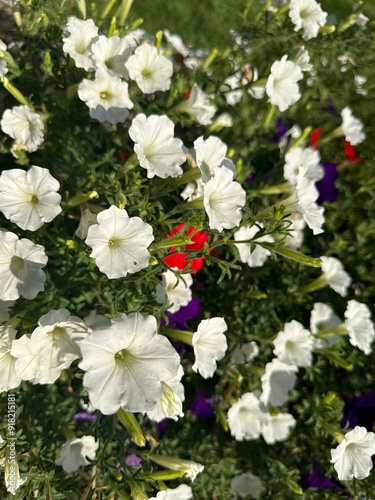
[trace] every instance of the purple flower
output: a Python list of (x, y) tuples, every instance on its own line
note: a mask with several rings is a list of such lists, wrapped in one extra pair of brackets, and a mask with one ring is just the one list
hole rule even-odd
[(210, 418), (214, 417), (214, 412), (212, 406), (215, 401), (219, 398), (217, 396), (207, 395), (202, 389), (198, 388), (197, 390), (197, 394), (190, 408), (190, 411), (193, 416), (198, 417), (206, 418)]
[(156, 428), (159, 435), (163, 435), (166, 431), (167, 427), (170, 422), (170, 419), (166, 418), (156, 424)]
[(338, 173), (335, 164), (331, 163), (323, 163), (325, 174), (321, 180), (316, 183), (316, 186), (319, 192), (318, 204), (322, 204), (324, 201), (331, 202), (335, 201), (338, 196), (338, 192), (335, 186), (335, 182), (338, 177)]
[(332, 489), (330, 488), (339, 489), (344, 489), (342, 485), (335, 479), (331, 477), (325, 476), (321, 466), (318, 461), (314, 460), (313, 465), (308, 474), (303, 477), (301, 481), (301, 485), (304, 489), (313, 488)]
[(344, 428), (348, 424), (351, 429), (357, 426), (364, 426), (368, 431), (372, 431), (372, 427), (375, 420), (375, 390), (360, 396), (348, 398), (345, 404), (344, 411), (344, 415), (340, 426)]
[(99, 415), (98, 414), (94, 414), (84, 411), (80, 411), (82, 412), (77, 412), (73, 417), (74, 420), (94, 421), (96, 421), (99, 417)]
[(125, 461), (126, 465), (130, 466), (137, 467), (141, 464), (142, 460), (142, 458), (135, 454), (130, 454), (126, 456)]
[(194, 296), (187, 306), (182, 306), (177, 312), (173, 313), (166, 313), (169, 319), (169, 323), (168, 327), (183, 330), (189, 330), (189, 326), (187, 325), (187, 321), (195, 319), (201, 312), (201, 307), (199, 299)]
[(287, 128), (282, 119), (280, 117), (277, 122), (277, 132), (273, 139), (273, 141), (278, 142), (284, 137), (287, 132)]

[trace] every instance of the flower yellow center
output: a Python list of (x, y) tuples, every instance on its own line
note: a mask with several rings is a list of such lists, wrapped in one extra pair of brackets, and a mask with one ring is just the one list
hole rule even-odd
[(108, 93), (104, 91), (100, 92), (100, 98), (102, 99), (106, 99), (108, 97)]
[(39, 200), (37, 196), (36, 195), (32, 195), (31, 199), (31, 203), (34, 205), (38, 204), (39, 202)]
[(115, 359), (123, 361), (128, 357), (128, 353), (127, 349), (123, 349), (115, 353)]
[(151, 72), (149, 70), (145, 69), (143, 69), (141, 73), (141, 74), (144, 80), (145, 79), (146, 79), (150, 77), (151, 76)]

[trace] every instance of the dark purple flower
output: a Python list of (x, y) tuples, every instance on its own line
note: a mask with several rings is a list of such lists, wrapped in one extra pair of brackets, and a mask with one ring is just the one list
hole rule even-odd
[(284, 137), (288, 130), (286, 126), (281, 118), (279, 118), (277, 122), (277, 134), (274, 136), (273, 141), (278, 142)]
[(303, 477), (302, 476), (301, 485), (304, 489), (313, 488), (332, 489), (330, 488), (339, 489), (344, 489), (342, 485), (335, 479), (331, 477), (325, 476), (321, 466), (318, 461), (314, 460), (313, 465), (308, 474)]
[(338, 177), (337, 169), (335, 164), (331, 163), (324, 163), (323, 165), (325, 173), (324, 177), (315, 184), (319, 192), (318, 204), (322, 204), (324, 201), (331, 202), (335, 201), (338, 196), (338, 192), (335, 183)]
[(207, 395), (202, 389), (198, 389), (197, 394), (190, 408), (190, 411), (193, 416), (205, 418), (210, 418), (214, 417), (213, 404), (218, 398), (217, 396)]
[(375, 420), (375, 390), (357, 397), (352, 397), (347, 400), (344, 407), (344, 414), (340, 426), (344, 428), (348, 424), (351, 429), (357, 426), (364, 426), (368, 431), (372, 431), (373, 424)]
[(125, 461), (126, 465), (130, 466), (137, 467), (141, 464), (142, 460), (142, 458), (135, 454), (130, 454), (126, 456)]
[(187, 321), (195, 319), (201, 312), (201, 307), (199, 299), (195, 297), (193, 297), (189, 304), (180, 308), (177, 312), (173, 313), (166, 313), (169, 319), (169, 323), (168, 327), (183, 330), (189, 330), (189, 326), (187, 325)]
[(170, 421), (170, 419), (166, 418), (156, 424), (156, 428), (159, 435), (163, 435), (166, 431), (168, 424)]
[(245, 179), (245, 181), (247, 184), (251, 184), (254, 181), (256, 176), (255, 172), (250, 172)]
[(82, 412), (77, 412), (73, 417), (74, 420), (94, 421), (96, 421), (99, 417), (99, 415), (95, 413), (95, 414), (90, 413), (85, 411), (80, 411)]

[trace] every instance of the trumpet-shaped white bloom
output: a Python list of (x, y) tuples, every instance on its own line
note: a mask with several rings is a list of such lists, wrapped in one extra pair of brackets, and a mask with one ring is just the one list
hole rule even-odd
[(94, 71), (94, 66), (91, 57), (91, 45), (98, 35), (98, 29), (92, 19), (85, 20), (81, 20), (75, 17), (69, 17), (68, 22), (65, 28), (65, 34), (63, 38), (63, 51), (71, 56), (75, 62), (76, 68), (83, 68), (87, 71)]
[[(310, 320), (310, 329), (313, 335), (315, 335), (331, 329), (341, 324), (342, 322), (339, 317), (335, 315), (331, 307), (326, 304), (318, 302), (314, 304), (314, 307), (311, 313)], [(323, 348), (333, 344), (337, 342), (341, 337), (336, 335), (332, 335), (324, 338), (314, 339), (314, 347), (319, 348)]]
[(26, 172), (19, 168), (4, 171), (0, 177), (0, 211), (10, 220), (25, 230), (30, 230), (34, 231), (41, 227), (45, 222), (51, 222), (61, 211), (60, 202), (62, 197), (56, 192), (60, 186), (59, 182), (45, 169), (34, 165)]
[(284, 363), (277, 358), (273, 358), (272, 362), (266, 364), (264, 375), (261, 377), (262, 387), (262, 393), (260, 399), (266, 405), (270, 403), (275, 406), (282, 406), (288, 399), (290, 390), (294, 387), (296, 380), (296, 373), (298, 370), (297, 366)]
[(0, 326), (0, 393), (5, 392), (18, 387), (21, 382), (21, 378), (17, 375), (15, 367), (16, 359), (11, 353), (12, 343), (13, 343), (17, 332), (10, 326)]
[(32, 382), (34, 384), (52, 384), (60, 377), (63, 368), (58, 365), (51, 368), (49, 361), (41, 358), (38, 354), (33, 354), (30, 349), (33, 343), (31, 339), (31, 335), (23, 335), (22, 337), (13, 341), (11, 349), (11, 353), (16, 359), (15, 366), (16, 374), (23, 380)]
[(132, 49), (125, 38), (120, 38), (117, 36), (108, 37), (101, 35), (92, 45), (91, 49), (93, 61), (97, 70), (100, 69), (106, 70), (111, 76), (119, 76), (124, 78), (128, 78), (128, 73), (125, 64), (129, 57), (132, 51)]
[[(2, 57), (0, 55), (0, 77), (3, 77), (8, 71), (7, 64), (6, 60)], [(5, 51), (7, 50), (7, 46), (0, 38), (0, 51), (6, 52)]]
[(231, 355), (231, 361), (236, 364), (248, 364), (259, 355), (259, 346), (253, 341), (248, 343), (237, 345), (234, 349)]
[(90, 330), (83, 320), (76, 316), (71, 316), (67, 309), (52, 310), (39, 318), (37, 327), (32, 334), (28, 346), (30, 354), (39, 356), (40, 362), (52, 369), (59, 368), (60, 372), (64, 369), (70, 366), (73, 361), (81, 357), (79, 342), (89, 335)]
[(194, 141), (194, 147), (196, 154), (196, 162), (202, 174), (202, 180), (206, 183), (212, 178), (215, 167), (219, 167), (224, 166), (233, 172), (234, 178), (236, 173), (236, 168), (232, 161), (226, 158), (227, 146), (218, 138), (214, 136), (210, 136), (206, 141), (203, 137), (201, 137)]
[(337, 258), (331, 257), (322, 256), (321, 258), (322, 264), (321, 268), (325, 278), (328, 284), (331, 288), (342, 296), (345, 297), (347, 294), (348, 289), (351, 284), (352, 280), (348, 273), (344, 269), (343, 264)]
[(179, 55), (180, 53), (184, 58), (189, 56), (191, 51), (187, 48), (182, 39), (179, 35), (175, 34), (171, 34), (168, 29), (164, 29), (163, 32), (164, 36), (167, 41)]
[(216, 107), (211, 104), (209, 96), (204, 92), (200, 89), (196, 83), (194, 83), (191, 90), (189, 98), (185, 101), (179, 104), (178, 107), (179, 110), (189, 114), (201, 125), (207, 125), (211, 124), (216, 111)]
[(371, 320), (371, 313), (367, 305), (358, 302), (354, 300), (350, 300), (347, 305), (347, 308), (345, 312), (345, 322), (349, 335), (350, 342), (353, 346), (357, 346), (361, 350), (368, 355), (372, 352), (371, 345), (375, 337), (375, 331), (373, 322)]
[(109, 209), (105, 210), (98, 214), (97, 219), (98, 224), (95, 224), (89, 227), (86, 242), (93, 250), (90, 256), (96, 259), (96, 264), (99, 268), (101, 272), (105, 273), (110, 279), (124, 277), (129, 273), (135, 273), (148, 266), (149, 259), (150, 255), (147, 249), (154, 239), (152, 228), (150, 225), (144, 222), (138, 217), (129, 217), (126, 211), (120, 209), (112, 205)]
[(325, 220), (324, 217), (324, 207), (318, 206), (316, 200), (318, 199), (319, 193), (313, 182), (305, 177), (306, 167), (302, 167), (296, 178), (295, 190), (291, 196), (291, 197), (285, 200), (286, 213), (288, 214), (296, 212), (300, 213), (308, 226), (311, 228), (314, 234), (319, 234), (323, 232), (322, 226)]
[(80, 99), (86, 103), (90, 110), (90, 117), (96, 119), (101, 122), (107, 121), (113, 124), (123, 123), (129, 114), (129, 109), (133, 108), (134, 104), (130, 99), (128, 93), (128, 84), (124, 82), (117, 76), (112, 76), (104, 69), (98, 69), (95, 74), (95, 80), (84, 79), (80, 84), (78, 88), (78, 95)]
[(156, 497), (152, 497), (148, 500), (189, 500), (193, 498), (193, 494), (192, 490), (187, 484), (182, 484), (176, 488), (172, 489), (168, 488), (165, 490), (158, 492)]
[(280, 413), (276, 415), (271, 415), (267, 414), (267, 420), (262, 427), (261, 432), (262, 435), (267, 444), (273, 444), (276, 442), (283, 441), (287, 439), (290, 433), (290, 429), (296, 426), (296, 421), (293, 416), (287, 413)]
[(223, 358), (227, 349), (227, 341), (224, 333), (227, 329), (227, 325), (224, 319), (219, 317), (215, 317), (206, 320), (202, 320), (198, 326), (197, 331), (193, 334), (192, 343), (194, 350), (195, 358), (195, 362), (192, 368), (195, 372), (199, 372), (202, 377), (207, 379), (213, 376), (217, 366), (216, 361)]
[(150, 459), (160, 465), (168, 469), (173, 470), (180, 471), (184, 472), (184, 475), (190, 478), (191, 481), (194, 481), (197, 475), (201, 473), (204, 469), (204, 466), (196, 462), (175, 457), (168, 456), (162, 455), (150, 455)]
[(263, 424), (267, 422), (267, 414), (258, 398), (252, 393), (245, 393), (228, 411), (228, 424), (231, 434), (238, 441), (255, 439), (259, 438)]
[(331, 450), (332, 462), (340, 480), (350, 480), (354, 478), (361, 479), (368, 477), (373, 466), (372, 457), (375, 453), (375, 433), (366, 431), (368, 430), (364, 427), (357, 426), (347, 433), (344, 440), (335, 449)]
[(310, 72), (313, 70), (313, 66), (310, 62), (310, 57), (309, 53), (305, 47), (303, 46), (301, 47), (300, 47), (294, 61), (301, 69), (302, 71), (306, 72)]
[[(270, 235), (266, 235), (256, 238), (256, 235), (260, 230), (259, 226), (264, 227), (259, 223), (251, 227), (247, 226), (244, 226), (234, 233), (234, 239), (237, 241), (253, 240), (248, 243), (236, 243), (235, 245), (239, 252), (241, 262), (245, 263), (250, 267), (262, 267), (271, 254), (268, 250), (257, 243), (265, 242), (274, 243), (274, 238)], [(255, 247), (252, 252), (252, 245), (255, 245)]]
[(209, 219), (209, 225), (211, 229), (215, 229), (221, 232), (225, 229), (230, 229), (239, 225), (242, 217), (242, 209), (245, 205), (246, 201), (246, 193), (238, 182), (233, 181), (233, 172), (225, 167), (215, 167), (213, 176), (204, 186), (204, 206)]
[(129, 73), (129, 77), (136, 82), (141, 91), (146, 94), (150, 94), (159, 91), (165, 91), (169, 90), (171, 83), (171, 79), (173, 72), (173, 64), (165, 57), (159, 54), (157, 48), (146, 43), (136, 48), (134, 53), (128, 60), (125, 65)]
[(301, 168), (306, 167), (304, 177), (314, 182), (320, 181), (324, 175), (323, 167), (319, 164), (321, 160), (319, 152), (309, 147), (305, 148), (295, 147), (289, 150), (285, 156), (284, 174), (284, 178), (292, 184), (296, 184), (296, 178)]
[(259, 477), (248, 472), (239, 475), (232, 478), (230, 485), (233, 490), (242, 498), (250, 497), (255, 499), (259, 497), (264, 490), (264, 487)]
[(303, 327), (303, 325), (297, 321), (293, 320), (292, 321), (284, 325), (284, 330), (279, 332), (276, 338), (273, 342), (275, 348), (273, 352), (278, 358), (281, 361), (290, 365), (301, 366), (311, 366), (312, 362), (313, 337), (309, 331)]
[(294, 31), (297, 31), (303, 28), (303, 33), (302, 37), (307, 40), (317, 37), (320, 27), (326, 24), (328, 14), (322, 10), (320, 4), (313, 0), (291, 0), (289, 6), (289, 17), (295, 26)]
[(182, 404), (185, 398), (184, 387), (180, 381), (184, 374), (182, 366), (180, 364), (176, 375), (170, 379), (162, 382), (162, 397), (152, 410), (146, 412), (147, 416), (152, 420), (159, 422), (167, 417), (177, 421), (179, 417), (183, 417)]
[(341, 111), (342, 124), (341, 126), (345, 136), (346, 140), (350, 142), (353, 145), (358, 145), (366, 139), (366, 134), (363, 129), (363, 123), (357, 118), (353, 115), (350, 107), (346, 107)]
[(193, 283), (193, 279), (191, 274), (185, 274), (179, 278), (172, 270), (168, 270), (162, 274), (162, 284), (156, 285), (157, 303), (162, 304), (167, 296), (169, 302), (174, 304), (167, 309), (171, 313), (175, 313), (183, 306), (188, 305), (192, 297), (191, 287)]
[(281, 112), (285, 111), (299, 100), (301, 96), (297, 82), (303, 78), (303, 74), (299, 66), (293, 62), (287, 60), (288, 55), (284, 55), (280, 61), (276, 61), (272, 64), (269, 77), (268, 77), (266, 85), (266, 92), (269, 98), (268, 102), (270, 102), (278, 107)]
[(145, 412), (153, 409), (163, 396), (163, 381), (167, 381), (176, 376), (180, 365), (180, 357), (168, 340), (163, 336), (157, 334), (157, 325), (156, 318), (152, 316), (144, 317), (138, 313), (134, 313), (127, 316), (122, 314), (111, 320), (111, 326), (97, 329), (88, 337), (80, 342), (83, 359), (78, 366), (86, 372), (82, 383), (88, 391), (91, 404), (106, 415), (115, 413), (120, 408), (132, 412)]
[(44, 285), (46, 278), (45, 274), (41, 269), (46, 265), (48, 258), (45, 254), (43, 246), (35, 244), (31, 241), (25, 238), (19, 239), (17, 235), (8, 231), (0, 231), (0, 299), (5, 301), (18, 299), (21, 295), (28, 299), (32, 299), (36, 297), (39, 292), (44, 290)]
[(181, 140), (174, 137), (174, 123), (166, 116), (160, 116), (152, 115), (147, 118), (144, 114), (139, 114), (133, 119), (131, 127), (129, 129), (129, 135), (135, 144), (134, 150), (139, 160), (141, 167), (146, 168), (148, 178), (153, 178), (155, 175), (162, 178), (171, 177), (176, 177), (182, 174), (183, 172), (180, 166), (186, 161), (186, 156), (183, 149), (183, 144)]
[(70, 473), (76, 470), (81, 466), (89, 465), (87, 458), (94, 460), (96, 455), (96, 452), (99, 446), (99, 442), (97, 442), (93, 436), (84, 436), (81, 438), (74, 438), (67, 441), (63, 444), (59, 458), (55, 460), (56, 465), (62, 466), (65, 472)]
[(35, 152), (44, 141), (44, 133), (43, 135), (44, 125), (39, 114), (33, 112), (26, 106), (22, 105), (20, 106), (16, 106), (11, 109), (6, 109), (0, 123), (2, 131), (11, 137), (16, 140), (17, 145), (24, 147), (29, 152)]

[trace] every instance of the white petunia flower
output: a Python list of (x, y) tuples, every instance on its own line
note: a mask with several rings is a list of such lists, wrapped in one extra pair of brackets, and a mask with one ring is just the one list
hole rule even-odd
[(184, 374), (182, 366), (180, 364), (176, 375), (169, 379), (161, 382), (162, 386), (162, 397), (152, 410), (146, 412), (147, 416), (152, 420), (159, 422), (167, 417), (177, 421), (179, 417), (183, 417), (182, 404), (185, 398), (184, 387), (180, 381)]
[(288, 399), (290, 390), (294, 387), (296, 380), (296, 373), (299, 369), (295, 366), (284, 363), (277, 358), (273, 358), (272, 362), (266, 364), (264, 375), (261, 377), (262, 387), (262, 393), (260, 399), (266, 405), (271, 404), (275, 406), (282, 406)]
[[(335, 315), (331, 307), (326, 304), (318, 302), (314, 304), (314, 307), (311, 313), (310, 320), (310, 329), (312, 334), (315, 335), (332, 329), (341, 324), (342, 322), (339, 317)], [(324, 348), (333, 344), (337, 342), (341, 337), (336, 335), (332, 335), (324, 338), (314, 338), (314, 347), (319, 348)]]
[(0, 393), (8, 391), (19, 386), (21, 382), (21, 377), (16, 372), (15, 366), (16, 358), (11, 354), (12, 342), (13, 344), (17, 332), (10, 326), (0, 326)]
[(128, 77), (128, 73), (125, 64), (129, 57), (133, 49), (128, 44), (125, 38), (120, 38), (117, 36), (108, 37), (101, 35), (92, 45), (91, 49), (93, 61), (97, 70), (100, 69), (106, 70), (111, 76), (118, 76), (127, 79)]
[(31, 335), (27, 334), (18, 339), (15, 339), (12, 344), (11, 353), (16, 359), (15, 366), (16, 374), (23, 380), (32, 382), (34, 384), (52, 384), (60, 377), (63, 368), (58, 365), (58, 366), (51, 367), (49, 361), (41, 358), (39, 355), (31, 352), (30, 347), (34, 344), (31, 339)]
[(245, 393), (228, 411), (228, 426), (233, 437), (238, 441), (257, 439), (260, 436), (263, 424), (267, 422), (267, 414), (258, 398), (252, 393)]
[(293, 62), (287, 60), (288, 55), (284, 55), (280, 61), (276, 61), (272, 64), (269, 77), (268, 77), (266, 85), (266, 92), (269, 98), (268, 102), (270, 102), (278, 107), (281, 112), (285, 111), (299, 100), (301, 96), (297, 82), (303, 78), (303, 75), (300, 67)]
[[(244, 226), (234, 233), (234, 239), (237, 241), (253, 240), (248, 243), (236, 243), (235, 245), (239, 252), (241, 262), (245, 263), (250, 267), (262, 267), (271, 254), (268, 250), (257, 243), (265, 242), (274, 243), (274, 238), (270, 235), (265, 235), (258, 238), (255, 236), (263, 226), (261, 223), (256, 224), (251, 227), (247, 226)], [(252, 245), (255, 246), (252, 252)]]
[(171, 83), (171, 79), (173, 72), (173, 64), (165, 57), (159, 54), (157, 48), (145, 43), (137, 48), (132, 56), (131, 55), (125, 65), (129, 73), (129, 77), (136, 82), (141, 91), (146, 94), (150, 94), (159, 91), (165, 91), (169, 90)]
[(152, 115), (147, 118), (144, 114), (139, 114), (133, 119), (131, 127), (129, 129), (129, 136), (135, 143), (134, 150), (139, 160), (141, 167), (147, 169), (147, 177), (152, 179), (155, 175), (161, 178), (172, 177), (176, 177), (182, 174), (183, 172), (180, 166), (186, 161), (186, 155), (183, 149), (183, 144), (181, 140), (174, 137), (174, 124), (166, 115), (160, 116)]
[(215, 167), (219, 167), (224, 166), (233, 172), (233, 176), (235, 177), (236, 169), (232, 161), (226, 158), (227, 146), (218, 137), (210, 136), (205, 141), (203, 137), (200, 137), (194, 141), (194, 147), (196, 154), (196, 163), (202, 174), (202, 180), (206, 183), (212, 178)]
[(184, 189), (180, 194), (180, 195), (184, 200), (191, 201), (200, 198), (202, 198), (204, 194), (204, 184), (201, 178), (197, 178), (194, 182), (187, 183)]
[(375, 433), (367, 431), (365, 427), (356, 426), (353, 430), (349, 431), (345, 436), (344, 440), (336, 448), (331, 450), (332, 462), (340, 480), (363, 479), (368, 477), (373, 466), (372, 457), (375, 453)]
[(234, 106), (241, 101), (243, 94), (243, 90), (241, 82), (241, 78), (242, 74), (241, 71), (237, 71), (237, 72), (230, 76), (225, 79), (220, 89), (221, 92), (224, 93), (224, 96), (228, 105)]
[(134, 104), (130, 99), (128, 93), (128, 84), (116, 76), (111, 76), (105, 69), (98, 69), (95, 74), (95, 80), (84, 79), (80, 84), (78, 88), (78, 95), (80, 99), (86, 103), (90, 110), (90, 117), (101, 122), (109, 122), (113, 124), (123, 123), (129, 114), (129, 109), (133, 108)]
[(50, 369), (59, 368), (60, 372), (64, 369), (69, 367), (73, 361), (81, 357), (81, 352), (79, 346), (79, 342), (88, 336), (91, 330), (88, 327), (79, 317), (71, 315), (67, 309), (50, 310), (48, 313), (40, 317), (37, 328), (32, 333), (28, 346), (30, 354), (39, 356), (41, 363), (49, 367)]
[(191, 90), (189, 98), (177, 105), (177, 109), (190, 115), (201, 125), (207, 125), (211, 124), (216, 111), (216, 107), (210, 103), (210, 97), (200, 89), (196, 83), (194, 83)]
[(322, 256), (320, 258), (322, 262), (322, 266), (321, 267), (324, 278), (332, 289), (342, 296), (345, 297), (347, 294), (348, 289), (352, 282), (351, 278), (348, 273), (344, 269), (343, 264), (337, 258), (331, 257)]
[(259, 355), (259, 348), (255, 341), (239, 345), (236, 345), (231, 355), (231, 361), (236, 364), (248, 364)]
[(20, 106), (16, 106), (11, 109), (6, 109), (0, 123), (2, 131), (11, 137), (16, 140), (16, 144), (24, 147), (29, 152), (35, 152), (44, 141), (44, 134), (43, 136), (44, 125), (39, 114), (30, 111), (30, 109), (26, 106), (22, 105)]
[(242, 217), (242, 209), (245, 205), (246, 201), (246, 193), (238, 182), (233, 181), (233, 172), (225, 167), (215, 167), (213, 176), (204, 186), (204, 206), (209, 219), (209, 228), (218, 230), (220, 233), (225, 229), (230, 229), (239, 225)]
[(192, 342), (195, 358), (195, 362), (192, 368), (195, 372), (199, 372), (202, 377), (206, 379), (213, 376), (217, 366), (216, 361), (223, 358), (227, 349), (227, 341), (224, 332), (227, 331), (227, 325), (224, 319), (219, 317), (215, 317), (207, 320), (202, 320), (198, 326), (197, 330), (193, 335)]
[(110, 279), (124, 277), (129, 273), (135, 273), (148, 266), (149, 259), (150, 255), (147, 249), (154, 239), (152, 228), (150, 225), (144, 222), (138, 217), (129, 217), (126, 211), (120, 209), (112, 205), (109, 209), (105, 210), (98, 214), (97, 219), (98, 224), (93, 225), (89, 227), (86, 242), (93, 250), (90, 256), (96, 259), (96, 264), (99, 268), (101, 272), (105, 273)]
[(4, 322), (8, 320), (10, 316), (8, 311), (15, 303), (15, 301), (6, 301), (0, 300), (0, 323)]
[(310, 72), (313, 70), (313, 66), (310, 62), (310, 57), (309, 53), (305, 47), (303, 46), (299, 48), (298, 52), (294, 61), (301, 69), (302, 71), (306, 72)]
[(350, 142), (352, 146), (362, 143), (366, 138), (366, 134), (363, 129), (363, 123), (357, 117), (353, 116), (352, 111), (350, 107), (345, 107), (341, 113), (342, 123), (341, 127), (345, 136), (345, 139)]
[(193, 498), (193, 494), (192, 490), (187, 484), (182, 484), (176, 488), (172, 489), (168, 488), (165, 490), (158, 492), (156, 497), (152, 497), (148, 500), (189, 500)]
[[(5, 59), (0, 55), (0, 77), (3, 77), (8, 72), (7, 63)], [(0, 51), (6, 52), (5, 51), (7, 50), (7, 46), (0, 38)]]
[(257, 499), (265, 489), (259, 477), (248, 472), (239, 475), (232, 478), (230, 485), (233, 490), (242, 498), (250, 497), (251, 498)]
[(368, 355), (372, 352), (371, 345), (375, 337), (375, 330), (373, 322), (371, 320), (371, 313), (367, 305), (358, 302), (354, 300), (350, 300), (347, 305), (347, 308), (345, 312), (345, 322), (349, 335), (350, 342), (353, 346), (357, 346), (361, 350), (367, 355)]
[(308, 330), (304, 328), (302, 324), (295, 320), (292, 321), (284, 325), (284, 330), (279, 332), (273, 343), (275, 347), (273, 353), (277, 356), (279, 360), (287, 364), (304, 367), (304, 366), (312, 366), (313, 335)]
[(285, 156), (284, 175), (285, 179), (292, 184), (296, 184), (296, 178), (300, 170), (305, 167), (305, 172), (304, 177), (314, 182), (316, 182), (323, 178), (324, 174), (324, 170), (320, 163), (321, 160), (319, 152), (309, 147), (305, 148), (295, 147), (289, 150)]
[(67, 441), (63, 444), (59, 458), (55, 460), (56, 465), (62, 466), (65, 472), (70, 473), (76, 470), (81, 466), (89, 465), (90, 463), (87, 459), (95, 460), (96, 452), (99, 446), (99, 442), (97, 442), (93, 436), (84, 436), (81, 438), (74, 438)]
[(85, 20), (81, 20), (75, 17), (69, 17), (68, 22), (65, 28), (65, 35), (62, 39), (64, 43), (63, 48), (64, 53), (69, 54), (73, 59), (77, 68), (83, 68), (87, 71), (94, 71), (94, 66), (91, 57), (91, 45), (98, 35), (98, 29), (92, 19)]
[(309, 40), (317, 37), (320, 28), (326, 24), (328, 14), (322, 10), (320, 5), (314, 0), (291, 0), (289, 6), (289, 17), (295, 26), (294, 31), (299, 31), (302, 27), (303, 31), (302, 37), (306, 40)]
[(40, 291), (44, 291), (44, 285), (46, 278), (45, 274), (41, 269), (46, 265), (48, 258), (45, 254), (43, 246), (35, 244), (31, 241), (25, 238), (19, 239), (17, 235), (8, 231), (0, 231), (0, 299), (5, 301), (18, 299), (21, 295), (28, 299), (34, 299)]
[(291, 214), (296, 212), (301, 214), (306, 223), (312, 230), (314, 234), (319, 234), (323, 232), (322, 226), (325, 221), (324, 216), (324, 207), (318, 206), (316, 201), (320, 195), (313, 182), (305, 177), (306, 167), (302, 167), (296, 177), (296, 183), (294, 192), (288, 199), (283, 201), (281, 204), (285, 206), (285, 214)]
[(182, 307), (188, 305), (192, 297), (191, 287), (193, 283), (193, 279), (191, 274), (185, 274), (179, 278), (172, 270), (168, 270), (162, 274), (162, 284), (157, 285), (156, 289), (157, 301), (159, 304), (163, 304), (166, 295), (168, 299), (168, 302), (174, 304), (167, 309), (171, 313), (175, 313)]
[(92, 225), (97, 224), (97, 215), (91, 212), (89, 208), (85, 208), (87, 209), (81, 209), (81, 215), (79, 224), (74, 234), (81, 239), (84, 240), (86, 239), (88, 234), (88, 230)]
[(3, 171), (0, 177), (0, 211), (4, 214), (6, 218), (18, 225), (21, 229), (34, 231), (38, 229), (46, 222), (51, 222), (62, 210), (60, 206), (61, 197), (57, 192), (60, 186), (59, 182), (46, 169), (33, 165), (27, 172), (19, 168)]
[(296, 421), (293, 416), (287, 413), (280, 413), (276, 415), (267, 415), (267, 421), (262, 427), (261, 433), (263, 437), (267, 444), (275, 444), (276, 442), (283, 441), (287, 439), (290, 433), (290, 429), (295, 427)]
[(157, 334), (157, 324), (155, 316), (148, 316), (144, 317), (138, 313), (134, 313), (127, 316), (122, 314), (111, 320), (111, 326), (97, 329), (88, 337), (80, 342), (83, 360), (78, 364), (80, 368), (86, 372), (83, 379), (83, 385), (88, 391), (91, 404), (103, 413), (107, 415), (117, 412), (120, 408), (132, 412), (145, 412), (153, 409), (163, 396), (163, 387), (162, 382), (170, 379), (177, 375), (180, 364), (180, 357), (166, 337)]

